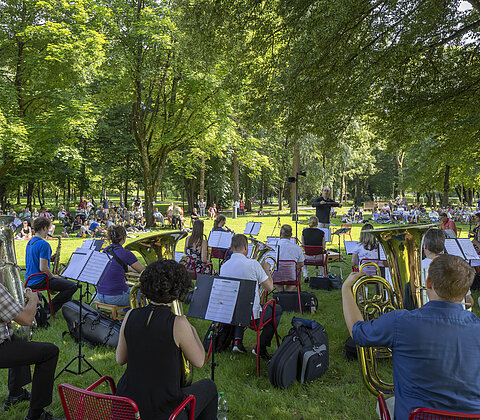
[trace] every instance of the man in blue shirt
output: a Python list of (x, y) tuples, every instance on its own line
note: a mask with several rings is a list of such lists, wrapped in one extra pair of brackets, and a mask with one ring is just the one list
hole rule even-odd
[[(38, 273), (45, 273), (48, 277), (50, 290), (59, 292), (56, 297), (52, 300), (53, 311), (55, 312), (62, 307), (63, 303), (69, 301), (77, 289), (76, 284), (66, 279), (54, 275), (50, 270), (50, 261), (52, 253), (51, 246), (45, 239), (47, 236), (51, 223), (50, 219), (43, 217), (37, 217), (32, 225), (36, 235), (28, 242), (26, 249), (26, 264), (25, 281), (30, 275)], [(46, 278), (42, 275), (30, 277), (27, 286), (33, 289), (46, 287)], [(50, 313), (50, 308), (48, 304), (45, 309)]]
[(392, 349), (395, 398), (394, 419), (399, 420), (408, 419), (409, 413), (417, 407), (422, 407), (469, 413), (480, 413), (480, 360), (478, 356), (480, 345), (480, 319), (472, 313), (463, 309), (461, 302), (473, 282), (474, 272), (465, 261), (452, 255), (440, 255), (430, 264), (427, 280), (427, 293), (430, 301), (420, 308), (412, 311), (398, 310), (385, 314), (373, 321), (364, 322), (353, 296), (352, 287), (364, 273), (351, 273), (343, 285), (342, 294), (344, 316), (349, 332), (356, 343), (361, 346), (387, 347)]

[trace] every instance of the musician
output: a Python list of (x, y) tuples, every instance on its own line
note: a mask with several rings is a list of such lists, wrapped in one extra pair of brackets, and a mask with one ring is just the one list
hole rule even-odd
[(189, 256), (191, 256), (195, 265), (195, 272), (200, 273), (211, 274), (211, 268), (207, 271), (204, 270), (205, 265), (208, 264), (208, 246), (207, 241), (204, 237), (204, 222), (201, 220), (197, 220), (193, 222), (192, 234), (186, 239), (185, 244), (184, 253)]
[[(295, 243), (291, 241), (292, 235), (292, 227), (286, 223), (285, 225), (281, 226), (280, 233), (280, 239), (278, 243), (279, 249), (279, 260), (292, 260), (296, 262), (296, 269), (300, 270), (304, 265), (305, 256), (301, 247)], [(292, 285), (275, 285), (275, 288), (279, 291), (292, 291), (296, 290), (296, 286)]]
[(473, 217), (474, 217), (475, 227), (471, 230), (469, 231), (469, 235), (472, 239), (473, 244), (477, 250), (477, 252), (480, 252), (480, 212), (476, 212), (478, 213), (475, 213)]
[(128, 364), (125, 372), (118, 384), (117, 395), (131, 398), (138, 405), (143, 420), (156, 420), (167, 419), (172, 412), (185, 397), (191, 394), (195, 395), (195, 419), (216, 420), (218, 398), (215, 383), (207, 378), (182, 389), (180, 384), (181, 374), (179, 365), (180, 350), (192, 365), (199, 368), (203, 366), (205, 358), (205, 352), (196, 330), (189, 322), (185, 316), (177, 316), (171, 312), (171, 305), (174, 300), (183, 300), (191, 285), (191, 281), (184, 266), (172, 260), (159, 260), (148, 265), (140, 277), (141, 291), (151, 302), (148, 306), (131, 310), (127, 314), (122, 324), (116, 354), (116, 360), (119, 365)]
[[(318, 228), (318, 218), (315, 216), (311, 216), (307, 223), (309, 227), (303, 229), (302, 234), (301, 240), (303, 245), (312, 246), (321, 246), (325, 249), (325, 235), (323, 231)], [(314, 261), (324, 257), (321, 255), (305, 255), (305, 260)], [(308, 270), (307, 266), (303, 265), (302, 269), (304, 278), (308, 281)], [(327, 273), (323, 273), (324, 276)]]
[(328, 228), (330, 225), (330, 215), (332, 207), (341, 207), (341, 204), (337, 203), (333, 199), (329, 198), (330, 190), (329, 186), (322, 189), (322, 195), (314, 200), (312, 204), (313, 207), (316, 207), (316, 216), (319, 221), (319, 227), (324, 227)]
[[(265, 261), (262, 266), (257, 260), (247, 259), (248, 249), (248, 242), (246, 236), (242, 234), (237, 234), (232, 237), (231, 246), (232, 254), (231, 258), (222, 265), (220, 269), (220, 275), (222, 276), (240, 279), (246, 281), (257, 281), (254, 302), (252, 310), (255, 319), (259, 320), (262, 309), (260, 304), (259, 285), (268, 292), (273, 290), (273, 281), (270, 275), (270, 266)], [(267, 351), (267, 347), (269, 347), (274, 334), (274, 329), (271, 322), (264, 327), (260, 337), (260, 357), (267, 360), (271, 358)], [(244, 327), (235, 327), (235, 336), (232, 351), (247, 353), (243, 343)], [(280, 305), (276, 305), (275, 318), (275, 322), (278, 327), (282, 313), (282, 309)], [(264, 315), (264, 322), (272, 318), (272, 308), (268, 306)], [(254, 348), (251, 352), (255, 354), (258, 349)]]
[[(30, 400), (30, 405), (26, 420), (48, 419), (55, 420), (52, 415), (43, 410), (52, 402), (52, 396), (55, 372), (59, 351), (58, 347), (51, 343), (24, 341), (12, 333), (11, 320), (25, 326), (31, 325), (34, 319), (39, 301), (38, 295), (27, 288), (25, 292), (27, 302), (24, 307), (13, 298), (3, 284), (0, 284), (0, 368), (9, 368), (8, 381), (9, 393), (4, 405), (4, 411), (9, 410), (11, 406), (24, 401)], [(30, 368), (31, 364), (35, 364), (31, 394), (22, 387), (32, 382)]]
[[(52, 300), (53, 311), (55, 312), (59, 310), (65, 302), (69, 301), (77, 289), (76, 284), (66, 279), (53, 274), (50, 270), (50, 262), (52, 255), (52, 250), (50, 245), (46, 240), (51, 223), (49, 219), (43, 217), (39, 217), (34, 220), (33, 227), (35, 235), (28, 243), (26, 247), (26, 255), (25, 259), (26, 263), (25, 280), (31, 275), (42, 272), (48, 276), (50, 291), (59, 292)], [(28, 280), (28, 287), (35, 288), (46, 288), (46, 281), (45, 276), (34, 276)], [(50, 315), (50, 307), (48, 303), (45, 306), (46, 313)]]
[(441, 222), (441, 226), (440, 226), (443, 231), (453, 231), (455, 235), (456, 238), (457, 236), (457, 229), (456, 225), (454, 221), (448, 217), (447, 213), (442, 211), (441, 213), (440, 211), (439, 217)]
[(444, 254), (435, 258), (430, 265), (426, 285), (429, 302), (420, 308), (411, 311), (397, 310), (387, 313), (372, 321), (364, 322), (353, 296), (352, 287), (364, 273), (351, 273), (342, 286), (343, 311), (347, 327), (356, 344), (363, 346), (387, 347), (392, 349), (393, 357), (393, 377), (395, 389), (395, 401), (387, 400), (387, 406), (394, 402), (395, 410), (395, 419), (401, 420), (406, 419), (414, 408), (421, 407), (473, 413), (480, 412), (480, 362), (478, 358), (478, 349), (480, 345), (480, 319), (471, 312), (463, 310), (460, 303), (473, 282), (474, 273), (472, 268), (459, 257)]
[[(357, 268), (362, 260), (366, 259), (371, 260), (375, 260), (378, 264), (379, 256), (378, 244), (374, 235), (365, 231), (373, 229), (373, 225), (366, 223), (368, 224), (363, 225), (361, 231), (359, 241), (355, 247), (352, 253), (352, 266)], [(373, 275), (377, 274), (375, 266), (368, 266), (363, 269), (369, 275)]]
[(124, 306), (129, 306), (129, 301), (130, 289), (126, 282), (125, 273), (129, 271), (140, 273), (144, 270), (143, 264), (139, 262), (136, 256), (131, 251), (123, 249), (127, 236), (126, 229), (122, 226), (110, 226), (107, 230), (107, 240), (112, 243), (103, 252), (108, 254), (113, 258), (97, 288), (97, 299), (101, 302), (113, 305)]

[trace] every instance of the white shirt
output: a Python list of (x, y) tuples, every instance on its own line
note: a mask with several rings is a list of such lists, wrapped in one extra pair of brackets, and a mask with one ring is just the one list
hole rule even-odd
[(249, 259), (241, 253), (234, 252), (229, 260), (222, 265), (220, 269), (220, 276), (252, 281), (256, 281), (257, 283), (255, 290), (255, 295), (253, 307), (252, 309), (255, 319), (260, 318), (261, 309), (258, 286), (266, 280), (268, 279), (268, 276), (260, 264), (257, 260)]
[(278, 246), (280, 247), (279, 254), (279, 260), (293, 260), (297, 262), (304, 262), (305, 258), (302, 248), (298, 245), (285, 238), (281, 238), (278, 242)]
[[(357, 243), (352, 253), (353, 254), (358, 254), (359, 264), (361, 264), (363, 259), (374, 260), (379, 260), (379, 253), (378, 248), (371, 250), (367, 250), (362, 243)], [(375, 275), (377, 274), (375, 266), (366, 266), (363, 270), (366, 274), (371, 275)]]

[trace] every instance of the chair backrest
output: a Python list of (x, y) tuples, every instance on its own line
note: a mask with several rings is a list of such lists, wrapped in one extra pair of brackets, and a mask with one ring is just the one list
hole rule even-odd
[(299, 276), (298, 277), (299, 271), (298, 273), (296, 262), (293, 260), (279, 260), (278, 263), (277, 270), (274, 272), (272, 277), (275, 284), (296, 284)]
[(324, 250), (323, 246), (322, 246), (302, 245), (305, 255), (312, 256), (324, 254)]
[(139, 410), (135, 402), (125, 397), (103, 394), (85, 390), (68, 384), (63, 383), (59, 385), (59, 392), (65, 415), (67, 420), (131, 420), (140, 420), (140, 415)]
[(462, 413), (440, 410), (424, 408), (416, 408), (411, 412), (409, 416), (409, 420), (454, 420), (475, 419), (480, 420), (480, 414), (476, 414)]

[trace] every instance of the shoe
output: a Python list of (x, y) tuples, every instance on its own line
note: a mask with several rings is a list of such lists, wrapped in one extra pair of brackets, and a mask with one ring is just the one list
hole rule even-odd
[(305, 283), (309, 283), (309, 277), (305, 277), (304, 279)]
[[(273, 357), (267, 352), (266, 348), (264, 349), (260, 349), (260, 359), (261, 357), (263, 359), (268, 361)], [(252, 354), (257, 355), (256, 348), (255, 346), (252, 350)]]
[(22, 388), (22, 392), (19, 396), (13, 397), (9, 395), (8, 395), (4, 404), (4, 411), (7, 411), (11, 406), (23, 401), (29, 401), (31, 396), (30, 392)]
[(247, 351), (243, 344), (241, 340), (234, 340), (234, 343), (232, 348), (232, 352), (247, 353)]
[[(49, 413), (45, 411), (43, 411), (41, 415), (35, 420), (66, 420), (64, 417), (60, 418), (54, 417)], [(34, 419), (30, 419), (28, 416), (24, 419), (27, 420), (32, 420)]]

